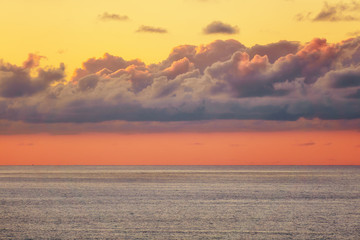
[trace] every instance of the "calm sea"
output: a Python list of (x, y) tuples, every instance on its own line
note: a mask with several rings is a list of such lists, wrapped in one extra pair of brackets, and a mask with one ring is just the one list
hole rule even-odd
[(346, 166), (0, 166), (0, 239), (191, 239), (354, 239), (360, 239), (360, 167)]

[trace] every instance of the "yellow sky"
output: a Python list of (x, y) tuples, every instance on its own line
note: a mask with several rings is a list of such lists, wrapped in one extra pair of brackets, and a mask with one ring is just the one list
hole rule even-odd
[[(68, 75), (85, 60), (91, 57), (100, 57), (106, 52), (128, 59), (139, 58), (149, 64), (165, 59), (173, 47), (182, 44), (199, 44), (208, 43), (216, 39), (224, 39), (233, 38), (248, 46), (256, 44), (264, 44), (285, 39), (306, 42), (315, 37), (325, 37), (331, 42), (336, 42), (349, 37), (348, 32), (355, 32), (360, 29), (358, 21), (320, 22), (314, 22), (307, 20), (299, 22), (295, 20), (295, 15), (299, 13), (305, 14), (309, 12), (317, 13), (322, 9), (324, 2), (319, 0), (176, 0), (134, 0), (130, 1), (116, 0), (13, 0), (11, 1), (0, 1), (0, 33), (0, 57), (7, 62), (19, 64), (26, 58), (28, 53), (36, 53), (47, 57), (42, 65), (57, 65), (61, 62), (66, 63)], [(216, 20), (239, 27), (240, 33), (233, 35), (205, 35), (201, 32), (205, 26)], [(140, 25), (146, 25), (168, 29), (167, 34), (143, 33), (135, 33)], [(105, 12), (129, 16), (129, 21), (102, 21), (97, 17)], [(339, 1), (327, 1), (331, 4)]]

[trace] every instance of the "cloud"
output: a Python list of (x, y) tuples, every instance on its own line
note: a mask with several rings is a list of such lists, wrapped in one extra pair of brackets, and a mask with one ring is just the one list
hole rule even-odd
[(191, 67), (192, 69), (193, 65), (189, 60), (189, 59), (185, 57), (181, 59), (173, 62), (172, 62), (171, 66), (163, 70), (164, 75), (168, 77), (169, 79), (173, 79), (180, 74), (182, 74), (188, 72), (190, 72), (189, 71)]
[(290, 54), (294, 54), (298, 51), (300, 47), (300, 43), (299, 42), (295, 42), (282, 40), (276, 43), (272, 43), (265, 45), (258, 45), (258, 44), (252, 47), (247, 51), (250, 57), (251, 58), (252, 58), (256, 55), (265, 56), (265, 54), (268, 58), (270, 63), (274, 62), (281, 57)]
[(307, 12), (305, 13), (299, 13), (294, 16), (294, 19), (297, 21), (301, 21), (310, 20), (312, 15), (312, 12)]
[(351, 93), (346, 97), (351, 98), (360, 99), (360, 89), (357, 89), (356, 92)]
[(91, 58), (82, 63), (82, 67), (75, 70), (73, 75), (72, 77), (72, 81), (76, 81), (80, 79), (80, 78), (88, 75), (98, 73), (96, 72), (107, 71), (114, 72), (120, 69), (124, 69), (129, 66), (131, 65), (140, 66), (144, 66), (145, 64), (141, 61), (138, 59), (127, 61), (120, 57), (114, 56), (108, 53), (105, 53), (102, 58)]
[[(41, 68), (36, 61), (39, 57), (32, 56), (21, 66), (0, 62), (0, 132), (19, 131), (29, 126), (38, 130), (46, 126), (70, 128), (73, 132), (80, 123), (88, 130), (110, 131), (111, 127), (120, 131), (134, 131), (138, 128), (148, 132), (175, 129), (195, 129), (205, 123), (204, 129), (262, 129), (260, 125), (274, 129), (286, 128), (291, 129), (307, 128), (311, 125), (318, 129), (324, 124), (326, 128), (341, 128), (345, 125), (353, 129), (359, 128), (360, 110), (359, 84), (360, 68), (360, 38), (354, 38), (335, 43), (329, 43), (324, 39), (315, 39), (305, 44), (284, 41), (251, 47), (247, 47), (235, 40), (219, 40), (198, 46), (184, 45), (175, 47), (166, 59), (156, 64), (147, 65), (138, 59), (128, 60), (106, 53), (102, 57), (86, 59), (80, 68), (76, 69), (70, 81), (64, 82), (64, 64), (57, 68)], [(272, 121), (283, 123), (272, 125)], [(314, 122), (321, 122), (313, 126)]]
[(332, 5), (325, 2), (323, 8), (313, 19), (313, 21), (355, 21), (359, 20), (358, 16), (352, 15), (352, 13), (356, 13), (360, 8), (360, 4), (356, 1), (352, 1), (352, 2), (345, 4), (347, 3), (339, 3)]
[(40, 62), (41, 59), (46, 57), (35, 54), (30, 53), (28, 56), (28, 58), (25, 62), (24, 60), (23, 67), (25, 69), (29, 69), (34, 68), (39, 66)]
[(106, 12), (105, 12), (97, 17), (99, 18), (99, 19), (103, 21), (125, 21), (129, 20), (129, 17), (125, 15), (114, 14), (110, 14)]
[[(4, 98), (14, 98), (19, 97), (30, 96), (37, 93), (45, 90), (50, 87), (53, 83), (62, 81), (65, 75), (64, 72), (65, 69), (64, 64), (61, 64), (59, 68), (50, 68), (46, 69), (42, 68), (38, 68), (40, 59), (44, 57), (33, 54), (29, 54), (28, 59), (24, 62), (22, 67), (4, 63), (5, 62), (0, 61), (0, 96)], [(36, 71), (37, 74), (34, 78), (31, 74), (32, 70)]]
[(304, 131), (354, 130), (355, 129), (360, 129), (360, 120), (324, 120), (316, 119), (308, 120), (302, 118), (296, 121), (275, 121), (253, 120), (212, 120), (190, 121), (178, 121), (164, 122), (148, 121), (136, 122), (116, 120), (115, 121), (93, 122), (87, 122), (75, 123), (71, 122), (51, 124), (47, 123), (33, 123), (18, 121), (0, 120), (0, 134), (4, 135), (19, 134), (25, 134), (44, 133), (58, 135), (88, 133), (100, 132), (107, 133), (149, 133), (172, 132), (208, 133), (215, 132), (264, 132), (295, 131), (300, 129)]
[(316, 13), (314, 17), (314, 12), (300, 13), (295, 16), (295, 20), (300, 21), (308, 20), (317, 21), (328, 21), (332, 22), (341, 21), (356, 21), (360, 20), (360, 16), (358, 13), (360, 9), (360, 3), (357, 1), (349, 1), (351, 2), (343, 3), (345, 2), (341, 2), (334, 4), (329, 4), (328, 2), (324, 2), (323, 8), (322, 8), (320, 12)]
[(318, 84), (326, 84), (327, 87), (332, 88), (343, 88), (360, 87), (360, 66), (356, 67), (350, 67), (338, 70), (332, 70), (328, 72), (323, 76), (325, 77), (319, 78)]
[(232, 26), (219, 21), (214, 21), (205, 27), (203, 31), (204, 34), (235, 34), (239, 32), (239, 28), (236, 26)]
[(301, 146), (306, 147), (315, 145), (317, 143), (311, 142), (305, 142), (307, 143), (302, 143), (298, 145)]
[(98, 76), (94, 74), (95, 75), (88, 75), (82, 78), (78, 81), (78, 87), (80, 91), (85, 91), (90, 90), (95, 88), (99, 80), (99, 78)]
[[(289, 54), (285, 56), (278, 58), (274, 63), (270, 63), (267, 55), (262, 56), (256, 55), (251, 59), (248, 53), (244, 52), (235, 52), (230, 60), (216, 63), (207, 69), (207, 73), (213, 78), (218, 80), (216, 85), (212, 87), (213, 93), (217, 93), (226, 91), (235, 97), (250, 97), (273, 96), (280, 96), (289, 92), (292, 87), (296, 88), (303, 84), (307, 85), (315, 82), (319, 76), (328, 71), (332, 68), (333, 61), (338, 51), (334, 45), (328, 45), (324, 39), (315, 39), (304, 46), (294, 54)], [(279, 46), (273, 45), (274, 49)], [(292, 84), (299, 84), (297, 87)]]
[(221, 62), (230, 59), (233, 54), (238, 51), (242, 52), (247, 51), (246, 47), (238, 41), (230, 39), (231, 40), (217, 40), (208, 44), (203, 44), (198, 46), (188, 45), (183, 45), (175, 47), (170, 53), (167, 59), (163, 61), (159, 67), (161, 68), (168, 67), (174, 62), (184, 58), (185, 57), (194, 64), (194, 68), (199, 69), (201, 73), (208, 67), (214, 63), (219, 61)]
[(235, 97), (250, 97), (270, 95), (274, 93), (275, 90), (272, 84), (271, 77), (268, 73), (268, 69), (271, 67), (267, 56), (262, 56), (256, 55), (251, 60), (247, 53), (237, 52), (232, 57), (230, 60), (223, 62), (217, 62), (207, 69), (206, 73), (214, 79), (218, 80), (217, 84), (212, 87), (212, 93), (228, 92)]
[(166, 29), (158, 27), (148, 26), (143, 25), (139, 27), (136, 31), (137, 32), (154, 33), (164, 34), (168, 32)]

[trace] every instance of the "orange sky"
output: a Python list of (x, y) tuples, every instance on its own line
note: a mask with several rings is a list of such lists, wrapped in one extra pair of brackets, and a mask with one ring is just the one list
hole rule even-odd
[(190, 133), (137, 134), (90, 134), (68, 135), (18, 135), (0, 136), (0, 165), (7, 165), (142, 165), (150, 164), (155, 165), (171, 165), (175, 164), (184, 165), (273, 165), (360, 165), (360, 133), (356, 131), (342, 131), (320, 132), (316, 131), (298, 132), (238, 133), (204, 133), (200, 134)]

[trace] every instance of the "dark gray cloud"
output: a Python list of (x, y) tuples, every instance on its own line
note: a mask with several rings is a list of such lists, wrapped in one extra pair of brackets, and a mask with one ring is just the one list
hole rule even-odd
[(360, 89), (357, 89), (359, 90), (355, 90), (357, 91), (353, 93), (351, 93), (346, 97), (351, 98), (360, 99)]
[(80, 90), (80, 91), (84, 91), (94, 89), (96, 86), (99, 80), (99, 76), (95, 74), (91, 75), (89, 75), (82, 78), (78, 81), (78, 86)]
[(214, 21), (205, 27), (203, 31), (204, 34), (235, 34), (239, 32), (239, 28), (236, 26), (232, 26), (229, 24), (224, 23), (219, 21)]
[(129, 20), (129, 17), (125, 15), (113, 14), (109, 14), (108, 12), (104, 12), (104, 13), (98, 16), (99, 19), (103, 21), (125, 21)]
[(319, 83), (323, 83), (322, 82), (326, 83), (328, 87), (335, 88), (343, 88), (356, 87), (360, 87), (360, 67), (350, 67), (345, 69), (337, 70), (333, 70), (327, 73), (324, 77), (320, 79)]
[[(283, 121), (283, 124), (301, 119), (317, 119), (321, 121), (333, 121), (341, 125), (341, 121), (360, 120), (359, 80), (360, 72), (360, 37), (333, 44), (328, 43), (323, 39), (315, 39), (303, 45), (295, 42), (282, 41), (266, 45), (259, 45), (249, 48), (234, 40), (219, 40), (200, 46), (186, 45), (175, 47), (164, 61), (157, 64), (147, 65), (139, 60), (128, 60), (109, 54), (99, 58), (91, 58), (85, 61), (81, 68), (76, 69), (71, 82), (62, 82), (64, 68), (44, 69), (39, 67), (35, 61), (18, 66), (5, 63), (0, 63), (0, 119), (5, 122), (0, 128), (14, 126), (21, 121), (31, 125), (55, 123), (66, 126), (78, 123), (99, 124), (106, 129), (101, 123), (122, 121), (121, 127), (115, 123), (117, 129), (124, 131), (124, 125), (134, 130), (138, 124), (156, 129), (156, 122), (166, 122), (170, 128), (179, 129), (186, 122), (237, 120), (248, 121)], [(235, 124), (231, 129), (237, 129)], [(281, 53), (277, 51), (284, 48)]]
[(136, 31), (137, 32), (153, 33), (157, 33), (162, 34), (169, 32), (164, 28), (149, 26), (143, 25), (139, 27)]

